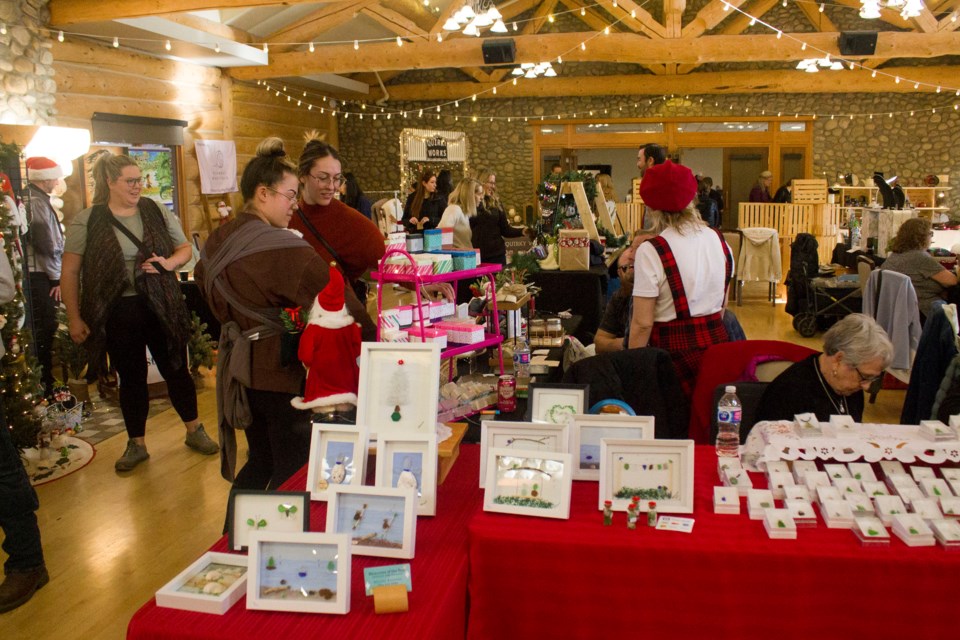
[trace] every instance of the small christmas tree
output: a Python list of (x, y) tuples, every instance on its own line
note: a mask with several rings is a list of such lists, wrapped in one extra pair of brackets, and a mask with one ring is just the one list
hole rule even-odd
[[(28, 348), (31, 341), (30, 333), (23, 328), (25, 313), (25, 299), (23, 291), (23, 277), (18, 220), (20, 212), (12, 210), (11, 200), (0, 197), (0, 228), (2, 232), (3, 248), (12, 268), (16, 290), (13, 300), (0, 306), (1, 325), (0, 333), (6, 353), (0, 361), (0, 388), (6, 421), (5, 427), (10, 429), (13, 442), (19, 450), (36, 446), (40, 429), (40, 416), (33, 410), (42, 393), (38, 374), (40, 366)], [(5, 166), (12, 162), (19, 162), (20, 148), (12, 144), (0, 144), (0, 164)]]

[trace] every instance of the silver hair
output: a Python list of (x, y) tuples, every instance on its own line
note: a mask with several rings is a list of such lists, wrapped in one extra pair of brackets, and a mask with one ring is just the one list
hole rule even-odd
[(823, 343), (824, 351), (829, 357), (843, 351), (845, 362), (855, 367), (879, 357), (885, 370), (893, 360), (893, 346), (885, 331), (874, 319), (862, 314), (850, 314), (838, 322), (825, 333)]

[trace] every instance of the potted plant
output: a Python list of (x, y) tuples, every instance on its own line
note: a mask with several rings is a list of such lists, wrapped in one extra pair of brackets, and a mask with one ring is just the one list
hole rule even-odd
[(200, 370), (201, 366), (212, 369), (216, 362), (215, 351), (217, 343), (206, 330), (208, 325), (202, 322), (196, 312), (191, 312), (191, 334), (188, 341), (188, 367), (198, 387), (202, 381)]
[(66, 379), (67, 385), (72, 395), (79, 401), (90, 402), (89, 388), (86, 379), (88, 368), (88, 355), (86, 349), (82, 344), (78, 344), (73, 341), (70, 335), (65, 313), (62, 309), (59, 315), (59, 324), (54, 341), (55, 350)]

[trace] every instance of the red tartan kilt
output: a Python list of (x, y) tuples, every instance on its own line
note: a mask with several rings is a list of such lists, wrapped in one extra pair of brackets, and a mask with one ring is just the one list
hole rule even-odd
[(685, 320), (677, 319), (663, 323), (655, 323), (649, 341), (651, 346), (666, 350), (670, 353), (679, 381), (687, 396), (690, 397), (695, 384), (704, 351), (711, 345), (730, 341), (723, 323), (722, 311), (712, 315), (690, 318)]

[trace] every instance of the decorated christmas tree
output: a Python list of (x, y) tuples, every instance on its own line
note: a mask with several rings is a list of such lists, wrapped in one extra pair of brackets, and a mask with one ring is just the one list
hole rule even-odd
[[(28, 349), (30, 342), (30, 335), (23, 325), (25, 318), (25, 298), (23, 290), (23, 269), (20, 239), (20, 214), (12, 198), (0, 196), (0, 226), (3, 248), (12, 269), (17, 291), (13, 300), (0, 306), (0, 333), (6, 353), (0, 361), (0, 388), (6, 421), (6, 428), (10, 428), (14, 444), (19, 449), (36, 446), (40, 427), (40, 418), (34, 410), (36, 402), (40, 399), (39, 365)], [(0, 167), (19, 162), (20, 150), (17, 145), (0, 143)]]

